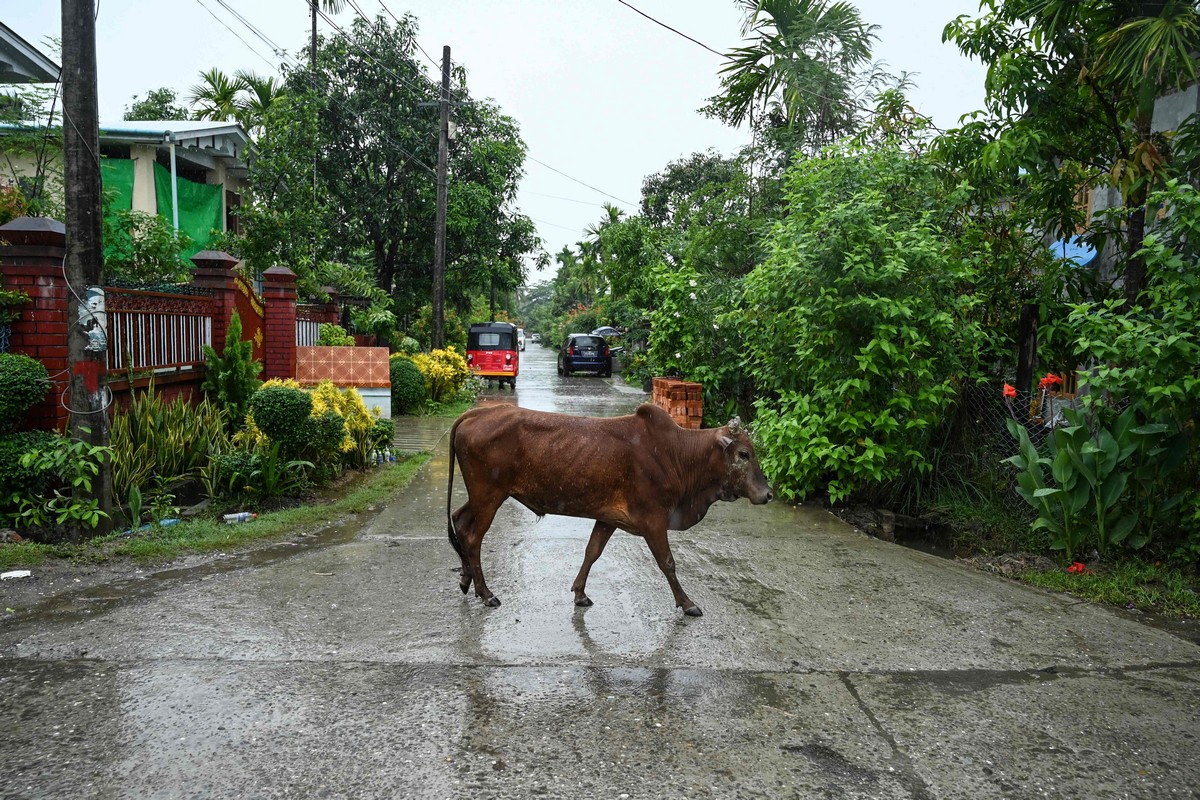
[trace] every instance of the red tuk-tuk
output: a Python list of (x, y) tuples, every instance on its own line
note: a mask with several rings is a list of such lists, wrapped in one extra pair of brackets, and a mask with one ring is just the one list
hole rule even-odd
[(504, 322), (475, 323), (469, 327), (466, 357), (467, 363), (474, 374), (489, 381), (496, 380), (502, 386), (506, 383), (515, 390), (515, 384), (519, 369), (518, 330), (516, 325)]

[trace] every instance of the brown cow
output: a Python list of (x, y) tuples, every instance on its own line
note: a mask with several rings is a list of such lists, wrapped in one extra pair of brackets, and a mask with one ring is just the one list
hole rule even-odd
[[(714, 502), (746, 497), (754, 504), (765, 504), (773, 495), (760, 469), (752, 443), (736, 419), (719, 429), (689, 430), (679, 427), (665, 410), (645, 403), (634, 414), (616, 418), (577, 417), (524, 409), (509, 405), (473, 408), (459, 417), (451, 429), (447, 508), (449, 540), (462, 560), (461, 590), (465, 594), (474, 581), (476, 595), (489, 606), (500, 606), (500, 601), (486, 586), (480, 559), (481, 543), (498, 509), (510, 496), (538, 515), (555, 514), (596, 520), (581, 568), (572, 586), (577, 606), (591, 606), (584, 587), (590, 570), (617, 527), (644, 538), (670, 586), (677, 604), (689, 616), (702, 616), (702, 611), (680, 587), (668, 541), (667, 529), (686, 530), (700, 521)], [(450, 515), (456, 455), (468, 494), (468, 502)]]

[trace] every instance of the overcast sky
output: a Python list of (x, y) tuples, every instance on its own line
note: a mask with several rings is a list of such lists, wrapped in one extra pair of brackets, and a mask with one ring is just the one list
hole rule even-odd
[[(443, 44), (451, 47), (453, 61), (466, 67), (472, 96), (490, 98), (518, 122), (530, 153), (518, 200), (521, 210), (535, 220), (550, 254), (583, 238), (583, 228), (601, 219), (601, 204), (608, 201), (634, 213), (643, 179), (673, 161), (710, 148), (728, 155), (748, 140), (747, 134), (703, 117), (696, 112), (717, 89), (721, 57), (652, 22), (616, 0), (356, 0), (368, 16), (411, 13), (419, 20), (419, 40), (427, 54), (439, 60)], [(182, 101), (202, 70), (215, 66), (229, 73), (243, 68), (270, 75), (278, 61), (271, 49), (228, 10), (233, 8), (291, 56), (298, 56), (309, 35), (307, 0), (223, 0), (179, 0), (98, 0), (97, 27), (100, 119), (119, 120), (132, 97), (165, 85), (178, 91)], [(919, 110), (944, 129), (981, 104), (984, 69), (941, 42), (941, 30), (954, 16), (977, 13), (979, 0), (855, 0), (865, 21), (880, 26), (874, 56), (894, 73), (913, 72), (918, 88), (909, 96)], [(628, 0), (631, 6), (722, 53), (740, 43), (740, 11), (734, 0)], [(7, 1), (0, 20), (36, 46), (60, 34), (60, 3), (52, 0)], [(350, 4), (333, 21), (345, 28), (357, 13)], [(435, 64), (426, 61), (432, 80), (438, 76)], [(550, 277), (546, 273), (530, 275), (531, 283)], [(322, 19), (319, 29), (328, 34), (332, 27)]]

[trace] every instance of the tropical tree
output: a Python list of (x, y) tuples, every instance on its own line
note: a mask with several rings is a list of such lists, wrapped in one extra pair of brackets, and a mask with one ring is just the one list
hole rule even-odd
[(240, 94), (248, 88), (244, 79), (239, 75), (230, 76), (216, 66), (200, 73), (201, 83), (191, 86), (189, 99), (195, 110), (195, 118), (199, 120), (226, 121), (238, 119), (240, 108)]
[(345, 3), (341, 0), (308, 0), (311, 16), (310, 72), (315, 78), (317, 63), (317, 21), (319, 10), (327, 14), (337, 14), (343, 10)]
[(131, 105), (127, 106), (123, 116), (123, 120), (188, 120), (190, 116), (189, 108), (176, 104), (177, 96), (176, 90), (166, 87), (147, 91), (145, 99), (139, 99), (138, 95), (133, 95)]
[[(978, 143), (970, 165), (977, 174), (1005, 173), (1022, 186), (1023, 202), (1039, 209), (1044, 229), (1065, 238), (1080, 230), (1099, 250), (1111, 235), (1124, 236), (1124, 294), (1132, 305), (1144, 284), (1144, 264), (1140, 253), (1149, 215), (1146, 197), (1170, 175), (1171, 150), (1167, 138), (1151, 129), (1155, 99), (1197, 80), (1195, 54), (1200, 48), (1200, 12), (1193, 0), (986, 0), (987, 13), (978, 18), (961, 17), (948, 25), (943, 37), (957, 44), (961, 51), (988, 64), (986, 109), (960, 134)], [(1132, 213), (1116, 226), (1093, 225), (1077, 196), (1099, 185), (1118, 189)]]
[(786, 142), (812, 153), (855, 130), (860, 123), (861, 93), (878, 27), (864, 23), (855, 5), (839, 0), (738, 0), (746, 14), (741, 33), (751, 44), (731, 50), (721, 74), (721, 93), (711, 98), (705, 111), (734, 126), (752, 119), (756, 110), (765, 128), (783, 131)]
[(252, 71), (240, 70), (235, 73), (234, 80), (242, 83), (241, 96), (235, 100), (239, 125), (255, 138), (260, 137), (270, 107), (280, 96), (283, 90), (282, 85), (272, 76), (261, 77)]

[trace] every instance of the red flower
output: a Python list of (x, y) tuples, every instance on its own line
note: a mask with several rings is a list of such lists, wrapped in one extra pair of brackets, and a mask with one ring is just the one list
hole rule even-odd
[(1063, 379), (1059, 376), (1055, 375), (1051, 373), (1047, 373), (1045, 377), (1040, 380), (1039, 385), (1043, 392), (1053, 386), (1063, 383)]
[(1003, 389), (1003, 397), (1010, 399), (1017, 397), (1017, 392), (1015, 388), (1011, 385), (1005, 383)]
[(1072, 565), (1066, 568), (1066, 573), (1076, 574), (1080, 574), (1087, 571), (1085, 564), (1081, 562), (1074, 562)]

